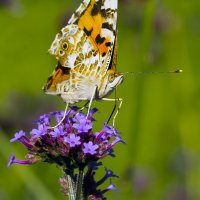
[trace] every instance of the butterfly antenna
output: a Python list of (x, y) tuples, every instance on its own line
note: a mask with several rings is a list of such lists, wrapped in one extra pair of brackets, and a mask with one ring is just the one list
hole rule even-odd
[(126, 72), (123, 74), (159, 74), (174, 73), (181, 73), (184, 71), (180, 69), (176, 69), (178, 70), (170, 71), (164, 71), (150, 72)]

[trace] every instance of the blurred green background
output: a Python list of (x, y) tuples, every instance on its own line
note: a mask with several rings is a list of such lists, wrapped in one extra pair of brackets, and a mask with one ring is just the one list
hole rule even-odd
[[(118, 71), (165, 71), (179, 68), (183, 69), (183, 74), (137, 75), (127, 75), (122, 85), (118, 87), (117, 94), (125, 100), (117, 119), (116, 125), (127, 145), (118, 144), (115, 148), (117, 157), (104, 160), (104, 165), (120, 175), (120, 179), (112, 180), (120, 191), (107, 193), (108, 199), (167, 200), (196, 200), (200, 199), (200, 84), (200, 0), (187, 1), (160, 0), (119, 0), (118, 25), (119, 54), (118, 65)], [(79, 6), (81, 0), (0, 0), (0, 122), (0, 200), (25, 200), (29, 199), (38, 200), (58, 200), (65, 199), (59, 191), (58, 177), (63, 173), (55, 166), (51, 166), (42, 163), (30, 166), (12, 166), (8, 170), (6, 166), (11, 153), (15, 152), (17, 158), (23, 159), (26, 151), (19, 143), (11, 144), (9, 142), (15, 132), (21, 129), (26, 130), (33, 128), (32, 121), (45, 112), (61, 109), (64, 109), (64, 103), (60, 98), (43, 94), (41, 89), (56, 65), (55, 59), (49, 55), (47, 51), (56, 34), (69, 18), (74, 10)], [(101, 111), (96, 117), (98, 121), (97, 130), (108, 117), (114, 104), (108, 102), (94, 102), (93, 106), (97, 106)]]

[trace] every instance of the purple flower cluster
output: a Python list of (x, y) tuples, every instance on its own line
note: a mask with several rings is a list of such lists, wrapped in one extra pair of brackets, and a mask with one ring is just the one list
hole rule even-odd
[[(119, 134), (115, 128), (104, 123), (102, 130), (99, 132), (93, 132), (93, 124), (94, 120), (93, 116), (97, 111), (97, 109), (91, 109), (87, 116), (76, 107), (72, 107), (67, 113), (62, 123), (59, 123), (64, 116), (64, 112), (53, 112), (43, 115), (36, 122), (37, 128), (32, 129), (30, 132), (30, 137), (26, 136), (25, 132), (21, 130), (15, 134), (13, 139), (9, 140), (12, 142), (19, 141), (29, 150), (26, 156), (27, 160), (16, 160), (14, 154), (11, 155), (8, 167), (13, 163), (22, 164), (32, 164), (42, 160), (43, 162), (54, 163), (62, 167), (65, 173), (66, 174), (71, 176), (74, 180), (78, 177), (75, 173), (75, 169), (85, 169), (86, 165), (88, 169), (84, 180), (89, 179), (85, 184), (92, 183), (94, 187), (90, 192), (84, 191), (87, 196), (98, 194), (96, 187), (100, 185), (104, 180), (94, 183), (93, 172), (97, 167), (94, 163), (108, 155), (113, 156), (113, 147), (116, 143), (120, 142), (124, 143)], [(60, 125), (52, 128), (50, 122), (54, 119)], [(102, 190), (100, 194), (104, 194)]]

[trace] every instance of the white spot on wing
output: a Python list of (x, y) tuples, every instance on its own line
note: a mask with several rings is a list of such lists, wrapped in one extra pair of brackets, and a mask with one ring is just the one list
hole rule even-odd
[(105, 1), (104, 5), (105, 9), (117, 9), (117, 0), (105, 0)]
[(104, 29), (103, 27), (101, 34), (102, 37), (111, 38), (111, 41), (114, 41), (114, 36), (113, 32), (107, 29)]
[(73, 69), (75, 67), (74, 64), (77, 57), (77, 55), (76, 54), (72, 54), (68, 56), (68, 64), (69, 66), (68, 67)]
[(89, 59), (85, 59), (83, 63), (84, 63), (85, 66), (89, 65)]
[(98, 56), (96, 54), (95, 58), (94, 55), (91, 59), (91, 64), (93, 64), (98, 60)]
[(83, 53), (87, 53), (89, 50), (90, 48), (91, 50), (91, 46), (88, 41), (84, 43), (83, 48)]
[(74, 35), (78, 30), (78, 27), (71, 26), (73, 27), (69, 32), (70, 35)]
[(74, 38), (73, 37), (69, 37), (68, 41), (73, 45), (74, 45)]

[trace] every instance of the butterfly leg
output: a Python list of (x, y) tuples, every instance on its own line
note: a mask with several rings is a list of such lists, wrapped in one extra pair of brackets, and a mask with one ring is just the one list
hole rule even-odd
[(86, 108), (86, 107), (90, 101), (87, 101), (82, 108), (80, 108), (78, 112), (77, 111), (76, 115), (79, 115), (80, 111), (81, 111)]
[(92, 94), (91, 98), (89, 102), (88, 111), (86, 118), (87, 119), (89, 114), (92, 103), (96, 93), (97, 86), (95, 86), (93, 91)]
[[(102, 100), (106, 101), (110, 101), (114, 102), (119, 101), (120, 102), (116, 112), (113, 118), (113, 126), (115, 126), (115, 124), (116, 118), (119, 112), (119, 111), (121, 108), (123, 101), (123, 99), (121, 98), (112, 99), (106, 98), (102, 98)], [(116, 102), (115, 105), (109, 118), (109, 122), (116, 108)]]
[(91, 101), (87, 101), (81, 109), (80, 107), (80, 111), (81, 111), (86, 108), (86, 107), (89, 103)]

